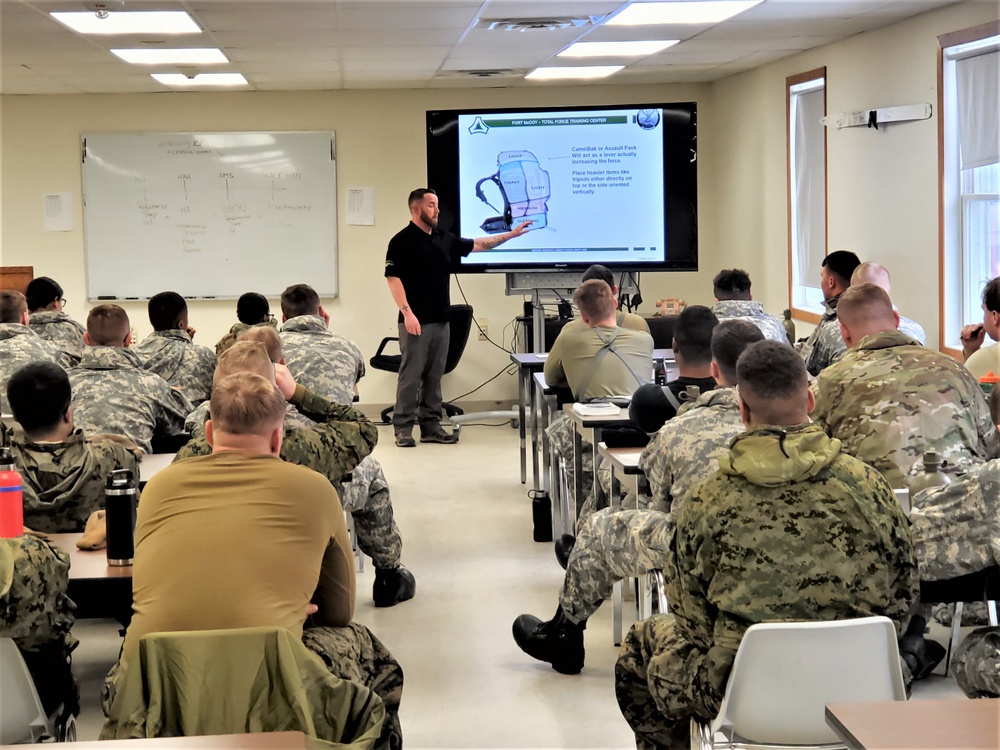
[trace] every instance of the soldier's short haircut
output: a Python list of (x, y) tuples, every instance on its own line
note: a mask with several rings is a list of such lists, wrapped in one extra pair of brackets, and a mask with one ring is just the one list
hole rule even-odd
[(1000, 424), (1000, 385), (995, 384), (990, 394), (989, 400), (989, 404), (993, 422), (996, 424)]
[(737, 363), (742, 353), (750, 345), (766, 338), (758, 327), (746, 320), (734, 319), (728, 319), (720, 322), (713, 332), (711, 342), (711, 348), (712, 358), (716, 363), (725, 379), (734, 385), (738, 383)]
[(715, 298), (719, 300), (749, 300), (751, 293), (751, 281), (748, 273), (742, 269), (724, 269), (717, 274), (713, 280), (713, 289)]
[(430, 194), (436, 196), (437, 194), (435, 190), (428, 188), (419, 188), (414, 190), (409, 194), (407, 203), (409, 208), (412, 209), (418, 203), (422, 201), (426, 195)]
[(60, 366), (50, 362), (32, 362), (16, 370), (8, 382), (6, 392), (7, 403), (16, 420), (27, 436), (44, 435), (57, 425), (71, 404), (72, 395), (70, 383), (67, 373)]
[(712, 338), (714, 330), (719, 323), (717, 316), (708, 307), (696, 305), (688, 307), (682, 311), (674, 325), (673, 334), (673, 342), (677, 351), (681, 354), (687, 364), (708, 364), (712, 359)]
[(148, 316), (154, 331), (165, 331), (179, 328), (180, 321), (187, 313), (187, 303), (181, 295), (172, 291), (165, 291), (152, 296), (148, 303)]
[(225, 377), (213, 386), (210, 407), (213, 429), (232, 434), (265, 436), (277, 426), (282, 424), (286, 409), (286, 401), (272, 382), (257, 374), (246, 372), (239, 372)]
[(851, 279), (851, 285), (859, 285), (862, 283), (870, 283), (883, 288), (888, 294), (891, 287), (891, 277), (888, 270), (883, 265), (872, 262), (864, 262), (859, 264), (853, 273)]
[(272, 363), (279, 363), (283, 356), (282, 345), (280, 337), (277, 331), (273, 327), (266, 325), (258, 325), (239, 334), (237, 338), (237, 342), (254, 342), (262, 344), (265, 348)]
[(239, 340), (219, 356), (213, 378), (213, 385), (233, 374), (244, 372), (256, 374), (273, 381), (274, 377), (274, 367), (271, 359), (264, 344), (258, 341)]
[(883, 288), (871, 283), (863, 283), (851, 287), (843, 293), (837, 304), (837, 314), (839, 319), (843, 321), (845, 325), (866, 325), (876, 323), (891, 324), (893, 320), (893, 308), (890, 298)]
[(86, 327), (91, 346), (114, 346), (121, 347), (130, 329), (129, 319), (124, 309), (114, 304), (102, 304), (93, 308), (88, 315)]
[(860, 263), (860, 261), (856, 254), (850, 251), (836, 251), (825, 256), (821, 264), (830, 273), (839, 281), (842, 286), (846, 287), (850, 285), (852, 275), (854, 271)]
[(591, 279), (582, 283), (574, 292), (573, 301), (582, 314), (593, 320), (602, 320), (615, 312), (615, 301), (610, 286), (603, 281), (596, 279)]
[(63, 289), (57, 282), (48, 277), (36, 277), (29, 282), (26, 289), (27, 308), (31, 312), (42, 310), (49, 305), (63, 297)]
[(768, 402), (780, 402), (799, 397), (808, 387), (808, 377), (803, 359), (795, 349), (788, 344), (767, 340), (748, 345), (737, 361), (737, 376), (741, 395), (748, 396), (748, 400)]
[(297, 284), (288, 287), (282, 292), (280, 302), (282, 313), (286, 319), (304, 315), (319, 315), (320, 298), (311, 286), (304, 284)]
[(605, 266), (600, 264), (593, 264), (584, 272), (580, 283), (595, 279), (603, 281), (613, 288), (615, 286), (613, 273)]
[(1000, 277), (996, 277), (987, 283), (984, 288), (982, 296), (982, 302), (988, 310), (995, 312), (1000, 312)]
[(0, 323), (20, 323), (22, 315), (27, 312), (28, 308), (25, 296), (20, 292), (15, 290), (5, 289), (0, 291)]
[(264, 321), (270, 312), (268, 300), (261, 294), (254, 292), (247, 292), (240, 296), (237, 303), (237, 317), (240, 322), (249, 325), (255, 325)]

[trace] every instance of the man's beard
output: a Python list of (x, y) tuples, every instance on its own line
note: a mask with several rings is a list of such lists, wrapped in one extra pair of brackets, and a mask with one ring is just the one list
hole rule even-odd
[(421, 220), (428, 226), (432, 227), (436, 227), (438, 223), (438, 218), (431, 215), (425, 211), (421, 211), (420, 216)]

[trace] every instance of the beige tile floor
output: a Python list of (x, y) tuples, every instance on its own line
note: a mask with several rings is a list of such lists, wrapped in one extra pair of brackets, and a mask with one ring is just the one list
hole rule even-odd
[[(370, 597), (373, 574), (370, 562), (359, 576), (356, 620), (369, 626), (387, 645), (406, 670), (401, 716), (406, 746), (420, 748), (634, 748), (632, 736), (616, 705), (613, 686), (613, 665), (618, 651), (612, 644), (610, 606), (602, 607), (586, 629), (587, 664), (581, 676), (563, 676), (522, 654), (511, 639), (511, 623), (518, 614), (528, 612), (547, 619), (554, 613), (562, 572), (552, 555), (552, 545), (532, 543), (530, 501), (518, 479), (518, 434), (513, 429), (466, 426), (458, 446), (420, 445), (414, 449), (395, 449), (390, 428), (381, 427), (381, 443), (375, 454), (385, 467), (404, 541), (403, 561), (417, 576), (417, 596), (391, 609), (374, 609)], [(96, 739), (103, 721), (98, 698), (104, 674), (117, 658), (120, 642), (114, 622), (79, 621), (74, 632), (81, 642), (73, 660), (84, 698), (79, 725), (80, 739)], [(915, 686), (914, 698), (961, 697), (952, 679), (932, 677)], [(944, 631), (932, 631), (943, 644)]]

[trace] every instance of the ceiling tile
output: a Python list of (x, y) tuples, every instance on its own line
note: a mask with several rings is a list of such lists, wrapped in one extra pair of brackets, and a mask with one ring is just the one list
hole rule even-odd
[(434, 3), (430, 2), (412, 3), (384, 2), (369, 2), (362, 4), (344, 4), (339, 13), (340, 28), (344, 30), (404, 30), (409, 32), (431, 29), (447, 29), (464, 30), (474, 21), (481, 4), (477, 2), (473, 3)]

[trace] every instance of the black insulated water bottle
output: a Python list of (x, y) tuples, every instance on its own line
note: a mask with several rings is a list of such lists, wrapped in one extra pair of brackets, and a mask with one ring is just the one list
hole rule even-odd
[(109, 566), (129, 566), (133, 564), (134, 552), (134, 533), (136, 521), (137, 499), (137, 488), (134, 475), (131, 470), (115, 470), (108, 475), (105, 492), (106, 527), (107, 533), (107, 558)]

